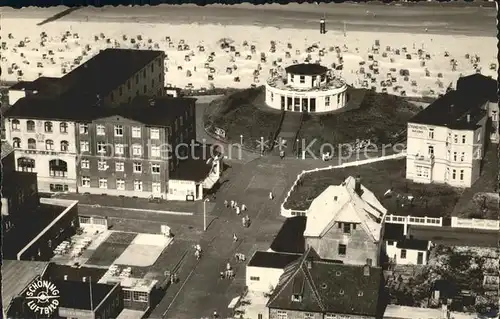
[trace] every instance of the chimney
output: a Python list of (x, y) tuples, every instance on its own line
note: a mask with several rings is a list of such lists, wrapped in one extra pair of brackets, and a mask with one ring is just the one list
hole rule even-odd
[(367, 258), (366, 261), (366, 265), (370, 266), (371, 268), (372, 264), (372, 259), (371, 258)]
[(365, 277), (371, 276), (370, 275), (370, 266), (368, 265), (364, 265), (363, 268), (363, 273)]
[(467, 123), (470, 123), (471, 118), (470, 114), (467, 114)]
[(64, 280), (67, 281), (68, 279), (68, 275), (64, 275)]
[(86, 282), (86, 277), (82, 277), (82, 281), (85, 282)]
[(334, 196), (334, 201), (337, 201), (338, 199), (338, 197), (336, 196)]
[(355, 192), (359, 195), (361, 195), (361, 177), (362, 176), (358, 175), (357, 176), (355, 179)]

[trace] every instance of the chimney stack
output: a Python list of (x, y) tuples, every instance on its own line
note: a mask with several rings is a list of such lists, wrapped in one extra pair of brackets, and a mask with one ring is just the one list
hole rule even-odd
[(470, 123), (471, 117), (471, 115), (469, 114), (467, 114), (467, 123)]
[(368, 265), (364, 265), (363, 268), (363, 273), (365, 277), (371, 276), (370, 275), (370, 266)]
[(67, 281), (68, 279), (68, 275), (64, 275), (64, 280)]
[(337, 201), (338, 199), (338, 197), (336, 196), (334, 196), (334, 201)]
[(371, 258), (367, 258), (366, 261), (366, 265), (370, 266), (371, 268), (372, 264), (372, 259)]
[(355, 192), (359, 195), (361, 195), (361, 177), (362, 176), (358, 175), (357, 176), (355, 179)]
[(85, 282), (86, 282), (86, 277), (82, 277), (82, 281)]

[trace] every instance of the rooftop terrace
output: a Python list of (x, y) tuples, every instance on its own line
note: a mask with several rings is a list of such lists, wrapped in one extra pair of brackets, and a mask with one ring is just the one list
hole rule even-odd
[(316, 92), (325, 91), (342, 88), (347, 85), (343, 79), (329, 76), (327, 78), (325, 83), (317, 87), (305, 88), (296, 87), (292, 84), (287, 82), (286, 75), (278, 75), (268, 79), (267, 83), (270, 86), (277, 89), (294, 91), (299, 92)]

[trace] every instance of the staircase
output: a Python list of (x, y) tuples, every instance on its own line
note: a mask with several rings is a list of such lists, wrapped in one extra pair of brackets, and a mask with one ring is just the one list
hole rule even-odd
[(274, 147), (273, 154), (279, 155), (280, 151), (280, 147), (279, 142), (280, 140), (286, 143), (286, 147), (282, 148), (287, 156), (294, 154), (296, 140), (298, 136), (299, 131), (301, 127), (303, 117), (303, 113), (295, 112), (285, 112), (282, 124), (279, 132), (277, 136), (277, 142)]

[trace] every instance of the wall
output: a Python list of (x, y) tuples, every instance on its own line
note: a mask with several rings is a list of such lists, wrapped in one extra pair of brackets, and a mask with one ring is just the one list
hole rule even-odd
[(409, 249), (406, 249), (406, 258), (404, 259), (401, 258), (401, 249), (396, 247), (397, 243), (394, 240), (390, 246), (387, 240), (386, 242), (386, 252), (387, 256), (391, 259), (395, 259), (396, 264), (401, 265), (417, 265), (418, 257), (419, 252), (423, 253), (423, 263), (420, 265), (426, 265), (428, 257), (428, 251), (421, 251)]
[(322, 168), (318, 168), (310, 170), (305, 170), (298, 174), (296, 179), (285, 197), (285, 198), (281, 205), (281, 215), (285, 217), (302, 216), (307, 216), (307, 210), (302, 211), (298, 210), (286, 209), (284, 206), (293, 190), (297, 187), (297, 184), (304, 175), (314, 172), (323, 171), (339, 168), (343, 168), (348, 167), (362, 165), (370, 163), (406, 157), (406, 152), (401, 153), (364, 160), (356, 161), (334, 166), (334, 165)]
[[(285, 310), (270, 308), (269, 311), (269, 319), (279, 319), (281, 318), (277, 316), (279, 311), (283, 311), (287, 313), (287, 319), (303, 319), (305, 318), (305, 314), (306, 312), (297, 311), (293, 310)], [(331, 313), (331, 315), (336, 315), (337, 319), (342, 317), (350, 319), (374, 319), (375, 317), (376, 316), (370, 317), (372, 316), (362, 316), (347, 314), (339, 314)], [(314, 314), (313, 319), (321, 319), (326, 318), (323, 313), (312, 313), (310, 314)]]
[[(34, 172), (38, 173), (38, 189), (42, 192), (51, 192), (50, 188), (50, 184), (55, 184), (68, 185), (68, 192), (77, 192), (76, 154), (75, 127), (75, 122), (64, 122), (68, 125), (66, 133), (60, 132), (60, 125), (63, 121), (49, 121), (33, 120), (35, 123), (35, 128), (34, 132), (28, 132), (26, 126), (28, 119), (18, 119), (20, 123), (18, 131), (13, 131), (11, 123), (13, 118), (9, 118), (6, 127), (6, 138), (11, 144), (14, 138), (20, 138), (21, 142), (21, 148), (15, 150), (15, 158), (16, 168), (19, 169), (17, 165), (17, 160), (22, 157), (27, 157), (35, 160), (35, 167)], [(66, 162), (68, 171), (66, 177), (54, 177), (50, 176), (49, 167), (50, 160), (62, 160)], [(52, 122), (53, 133), (46, 133), (44, 128), (45, 122)], [(47, 152), (45, 141), (49, 139), (54, 141), (53, 150)], [(36, 149), (28, 149), (28, 138), (32, 138), (36, 140)], [(68, 152), (61, 152), (61, 141), (67, 141), (69, 145)]]
[(476, 219), (472, 218), (472, 219), (453, 216), (451, 219), (451, 227), (464, 228), (486, 229), (489, 230), (500, 230), (500, 221), (496, 220), (482, 219)]
[[(203, 192), (202, 185), (193, 181), (180, 180), (176, 180), (170, 179), (168, 185), (169, 191), (167, 195), (167, 200), (178, 200), (183, 201), (187, 200), (187, 195), (193, 195), (195, 200), (199, 200), (203, 198)], [(196, 189), (198, 186), (198, 194), (196, 194)]]
[[(283, 269), (270, 268), (260, 267), (246, 266), (246, 284), (249, 291), (254, 291), (266, 293), (270, 292), (271, 285), (274, 289), (278, 283), (280, 276), (284, 273)], [(259, 277), (259, 281), (251, 280), (251, 277)]]
[[(351, 234), (347, 235), (343, 233), (343, 229), (339, 229), (335, 223), (332, 228), (328, 230), (323, 237), (305, 237), (306, 247), (312, 246), (322, 259), (331, 260), (340, 260), (347, 264), (352, 264), (365, 265), (368, 258), (372, 260), (374, 266), (377, 266), (379, 258), (378, 251), (379, 251), (378, 242), (374, 242), (364, 230), (360, 227), (355, 230), (351, 229)], [(338, 254), (338, 248), (339, 244), (343, 244), (347, 246), (346, 255), (342, 256)]]
[(106, 297), (98, 306), (97, 304), (95, 311), (96, 315), (96, 319), (106, 319), (117, 318), (120, 313), (123, 309), (124, 305), (123, 304), (122, 291), (121, 287), (119, 283), (117, 283)]
[(15, 158), (15, 154), (14, 150), (8, 154), (3, 158), (1, 159), (2, 163), (2, 172), (15, 171), (16, 169)]

